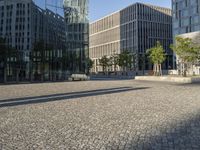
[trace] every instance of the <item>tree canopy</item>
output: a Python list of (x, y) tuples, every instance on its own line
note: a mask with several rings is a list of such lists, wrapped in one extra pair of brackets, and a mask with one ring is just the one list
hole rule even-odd
[(132, 69), (130, 68), (134, 65), (135, 61), (135, 55), (130, 53), (129, 51), (125, 51), (123, 52), (120, 54), (119, 54), (118, 58), (119, 56), (118, 64), (120, 67)]
[(157, 41), (156, 45), (150, 49), (148, 51), (149, 57), (152, 63), (155, 64), (161, 64), (166, 60), (165, 49), (164, 51), (163, 47), (159, 41)]
[(92, 59), (88, 58), (86, 59), (88, 70), (89, 72), (90, 70), (93, 66), (94, 65), (94, 61)]
[(103, 56), (99, 61), (99, 65), (102, 66), (103, 70), (104, 74), (105, 72), (107, 67), (110, 66), (110, 60), (107, 56)]
[(163, 47), (159, 41), (157, 41), (156, 45), (147, 51), (148, 54), (151, 62), (154, 64), (154, 75), (162, 75), (162, 64), (166, 59), (165, 51)]
[(198, 62), (199, 62), (200, 58), (200, 47), (194, 43), (193, 43), (192, 39), (188, 38), (176, 37), (176, 43), (173, 45), (171, 45), (171, 49), (177, 54), (178, 58), (179, 61), (181, 66), (180, 70), (181, 70), (183, 76), (186, 76), (187, 74), (187, 70), (189, 65), (193, 65)]

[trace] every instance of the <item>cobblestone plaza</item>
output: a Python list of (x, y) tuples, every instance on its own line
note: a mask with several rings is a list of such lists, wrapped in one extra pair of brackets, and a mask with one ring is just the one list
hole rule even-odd
[(154, 149), (200, 149), (200, 111), (199, 84), (189, 85), (172, 84), (164, 83), (166, 84), (147, 82), (142, 82), (131, 80), (115, 80), (106, 82), (98, 81), (74, 82), (57, 83), (29, 84), (0, 86), (0, 149), (6, 150), (15, 149), (71, 149), (77, 150), (84, 149), (111, 149), (115, 150), (130, 149), (141, 149), (145, 150)]

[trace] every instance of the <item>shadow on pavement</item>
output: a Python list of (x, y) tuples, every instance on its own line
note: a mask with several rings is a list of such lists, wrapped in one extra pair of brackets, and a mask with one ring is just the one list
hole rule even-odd
[(178, 86), (193, 87), (199, 87), (200, 85), (200, 83), (186, 83), (184, 84), (175, 84)]
[(130, 91), (139, 90), (147, 89), (150, 87), (140, 87), (136, 88), (128, 87), (121, 87), (117, 88), (101, 89), (96, 90), (88, 91), (75, 92), (67, 93), (65, 93), (49, 95), (42, 96), (28, 97), (21, 98), (11, 99), (0, 100), (0, 108), (3, 107), (15, 106), (22, 105), (31, 104), (42, 103), (55, 101), (79, 98), (86, 97), (102, 95), (111, 94), (126, 92)]
[[(126, 141), (126, 145), (123, 145), (123, 148), (133, 150), (131, 149), (138, 150), (200, 150), (200, 115), (195, 115), (190, 119), (185, 121), (175, 122), (174, 125), (169, 126), (167, 129), (162, 126), (163, 127), (157, 128), (155, 126), (155, 130), (156, 130), (158, 134), (151, 134), (148, 136), (144, 134), (144, 136), (141, 132), (141, 135), (136, 135), (131, 139), (138, 139), (136, 140), (131, 140), (129, 141), (130, 138), (125, 139)], [(109, 146), (108, 147), (108, 148), (115, 149), (117, 149)], [(116, 147), (119, 144), (117, 143)], [(125, 140), (124, 139), (120, 139), (123, 140)]]
[(175, 125), (172, 127), (170, 132), (165, 131), (161, 133), (162, 134), (154, 137), (150, 137), (150, 139), (143, 143), (138, 144), (145, 150), (156, 149), (154, 150), (161, 149), (172, 149), (176, 150), (181, 149), (181, 150), (185, 149), (192, 150), (199, 150), (200, 148), (200, 116), (196, 116), (196, 117), (186, 121), (180, 122)]

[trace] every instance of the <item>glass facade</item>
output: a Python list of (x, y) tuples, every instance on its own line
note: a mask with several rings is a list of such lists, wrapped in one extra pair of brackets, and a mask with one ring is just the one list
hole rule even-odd
[(173, 10), (173, 26), (174, 36), (181, 34), (198, 31), (200, 31), (200, 0), (172, 0)]
[(88, 9), (88, 5), (89, 1), (87, 0), (64, 0), (64, 14), (65, 18), (66, 26), (67, 56), (68, 60), (67, 58), (68, 63), (67, 64), (67, 69), (68, 67), (70, 73), (87, 73), (87, 65), (86, 60), (89, 56), (88, 52), (89, 50), (89, 28)]
[[(65, 52), (66, 37), (65, 28), (65, 22), (63, 17), (52, 11), (48, 9), (43, 9), (36, 5), (33, 0), (6, 0), (2, 1), (0, 0), (0, 38), (5, 39), (5, 45), (12, 48), (14, 52), (10, 52), (9, 56), (7, 56), (6, 62), (1, 60), (5, 58), (0, 55), (0, 81), (5, 80), (14, 82), (17, 81), (29, 81), (62, 80), (67, 78), (64, 73), (68, 69), (64, 68), (65, 66), (65, 60), (64, 56)], [(0, 52), (5, 52), (1, 48)]]
[(151, 63), (145, 55), (147, 50), (154, 46), (155, 46), (156, 42), (160, 41), (164, 48), (167, 56), (167, 60), (163, 64), (163, 69), (172, 69), (173, 67), (173, 53), (170, 48), (170, 43), (171, 45), (173, 41), (172, 30), (172, 22), (171, 9), (150, 5), (139, 3), (134, 4), (136, 5), (132, 5), (120, 11), (120, 33), (121, 41), (120, 48), (122, 51), (127, 50), (131, 53), (135, 54), (137, 55), (136, 60), (137, 61), (136, 66), (139, 71), (142, 70), (150, 70), (152, 69), (152, 65)]

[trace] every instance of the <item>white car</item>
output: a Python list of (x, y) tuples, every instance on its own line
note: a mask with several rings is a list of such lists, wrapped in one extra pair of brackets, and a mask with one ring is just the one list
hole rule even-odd
[(74, 80), (79, 81), (83, 81), (90, 80), (90, 77), (85, 74), (73, 74), (67, 79), (70, 81), (76, 81)]

